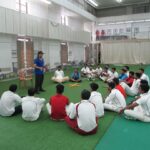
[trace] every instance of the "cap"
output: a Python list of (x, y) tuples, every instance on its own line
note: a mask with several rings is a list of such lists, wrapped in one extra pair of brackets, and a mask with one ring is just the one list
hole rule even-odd
[(38, 51), (38, 54), (45, 54), (41, 51)]

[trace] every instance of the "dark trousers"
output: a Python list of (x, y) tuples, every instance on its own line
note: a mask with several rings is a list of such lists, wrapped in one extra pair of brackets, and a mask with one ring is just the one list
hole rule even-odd
[(20, 105), (16, 107), (15, 108), (15, 112), (11, 115), (14, 116), (15, 116), (21, 113), (22, 113), (22, 106)]
[(35, 88), (36, 92), (40, 90), (42, 90), (42, 86), (44, 78), (44, 77), (43, 73), (42, 75), (35, 75)]

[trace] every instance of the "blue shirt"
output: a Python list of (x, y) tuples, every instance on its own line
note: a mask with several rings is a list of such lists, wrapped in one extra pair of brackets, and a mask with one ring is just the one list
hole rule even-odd
[[(36, 66), (40, 67), (44, 67), (44, 59), (35, 58), (37, 59), (34, 60), (34, 64), (36, 64)], [(35, 68), (35, 73), (36, 75), (40, 75), (44, 74), (44, 71), (39, 69)]]
[(71, 78), (75, 79), (73, 80), (78, 80), (80, 77), (80, 73), (78, 71), (77, 73), (73, 72), (71, 76)]
[(120, 82), (122, 80), (124, 80), (128, 78), (127, 74), (120, 74), (119, 77)]

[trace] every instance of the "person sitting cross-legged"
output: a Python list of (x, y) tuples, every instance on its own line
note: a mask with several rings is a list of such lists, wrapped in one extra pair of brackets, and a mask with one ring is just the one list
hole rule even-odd
[(57, 70), (55, 72), (54, 77), (52, 77), (52, 81), (59, 83), (63, 83), (64, 82), (69, 81), (69, 77), (68, 76), (64, 76), (64, 72), (61, 67), (62, 66), (58, 66)]
[(50, 99), (49, 103), (46, 104), (47, 110), (50, 116), (53, 120), (64, 120), (65, 116), (66, 118), (67, 112), (71, 112), (67, 109), (69, 109), (69, 101), (68, 97), (64, 96), (63, 94), (64, 90), (64, 86), (62, 84), (58, 84), (56, 87), (56, 95), (52, 96)]
[(23, 112), (22, 114), (22, 118), (27, 121), (34, 121), (38, 119), (40, 115), (42, 109), (45, 103), (45, 99), (43, 98), (34, 97), (35, 92), (36, 92), (34, 88), (29, 88), (28, 91), (28, 96), (22, 98), (22, 108)]
[(126, 107), (119, 112), (121, 113), (125, 112), (124, 113), (127, 119), (130, 119), (139, 120), (143, 122), (150, 122), (150, 94), (148, 93), (149, 89), (149, 85), (147, 84), (141, 84), (139, 90), (141, 94), (136, 100)]
[(89, 101), (94, 104), (95, 104), (96, 109), (96, 113), (97, 117), (101, 117), (104, 116), (104, 110), (103, 101), (101, 93), (97, 91), (99, 87), (98, 84), (94, 83), (91, 83), (90, 85), (91, 91), (91, 95)]
[(126, 102), (124, 97), (119, 90), (115, 88), (115, 84), (114, 82), (110, 82), (109, 84), (108, 82), (108, 89), (110, 92), (110, 93), (105, 100), (104, 107), (106, 110), (112, 110), (110, 111), (120, 112), (121, 109), (126, 107)]
[(17, 115), (22, 112), (21, 104), (22, 100), (20, 96), (19, 95), (15, 93), (17, 89), (17, 85), (16, 84), (12, 84), (11, 86), (10, 84), (9, 90), (4, 92), (1, 97), (0, 102), (0, 115), (3, 116), (12, 116)]
[(80, 75), (80, 74), (77, 68), (75, 68), (73, 73), (71, 75), (70, 81), (73, 82), (81, 82)]
[(66, 123), (76, 132), (83, 135), (95, 134), (97, 131), (98, 126), (97, 121), (95, 105), (89, 101), (90, 96), (90, 92), (87, 90), (83, 90), (81, 93), (81, 102), (75, 104), (69, 116), (66, 116), (65, 119)]
[(139, 88), (141, 79), (139, 78), (141, 78), (141, 74), (137, 72), (135, 74), (135, 78), (131, 87), (129, 87), (126, 83), (122, 82), (120, 84), (125, 90), (127, 95), (131, 96), (135, 96), (139, 94)]

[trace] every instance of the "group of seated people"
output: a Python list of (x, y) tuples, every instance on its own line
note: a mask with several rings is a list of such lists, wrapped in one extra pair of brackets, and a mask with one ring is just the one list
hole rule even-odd
[[(81, 91), (81, 96), (80, 102), (74, 104), (74, 103), (70, 102), (69, 98), (63, 95), (64, 90), (65, 86), (60, 83), (56, 85), (56, 94), (50, 98), (49, 103), (46, 104), (46, 100), (43, 98), (38, 98), (34, 96), (35, 92), (34, 88), (28, 88), (28, 96), (22, 97), (16, 94), (17, 85), (11, 85), (8, 91), (6, 91), (2, 94), (0, 102), (0, 116), (13, 116), (22, 113), (22, 118), (27, 121), (34, 121), (38, 119), (42, 110), (42, 108), (46, 105), (47, 110), (49, 115), (52, 120), (65, 120), (68, 126), (78, 133), (83, 135), (94, 134), (97, 132), (98, 126), (98, 119), (105, 115), (104, 110), (113, 111), (122, 114), (123, 112), (128, 119), (132, 119), (139, 120), (145, 122), (150, 122), (150, 99), (149, 80), (148, 76), (144, 73), (144, 69), (140, 69), (139, 71), (135, 73), (131, 71), (129, 73), (129, 67), (125, 66), (122, 70), (122, 73), (116, 77), (110, 79), (108, 75), (106, 75), (103, 71), (108, 73), (108, 67), (107, 66), (99, 72), (102, 77), (106, 77), (104, 81), (107, 82), (108, 88), (109, 93), (107, 97), (103, 100), (102, 96), (100, 92), (98, 92), (99, 86), (97, 83), (91, 82), (89, 86), (90, 86), (90, 90), (85, 89)], [(136, 96), (134, 100), (127, 106), (126, 99), (126, 95), (132, 96)], [(109, 70), (112, 74), (112, 72), (116, 74), (115, 68), (112, 68), (112, 71)], [(82, 75), (86, 76), (85, 71)]]

